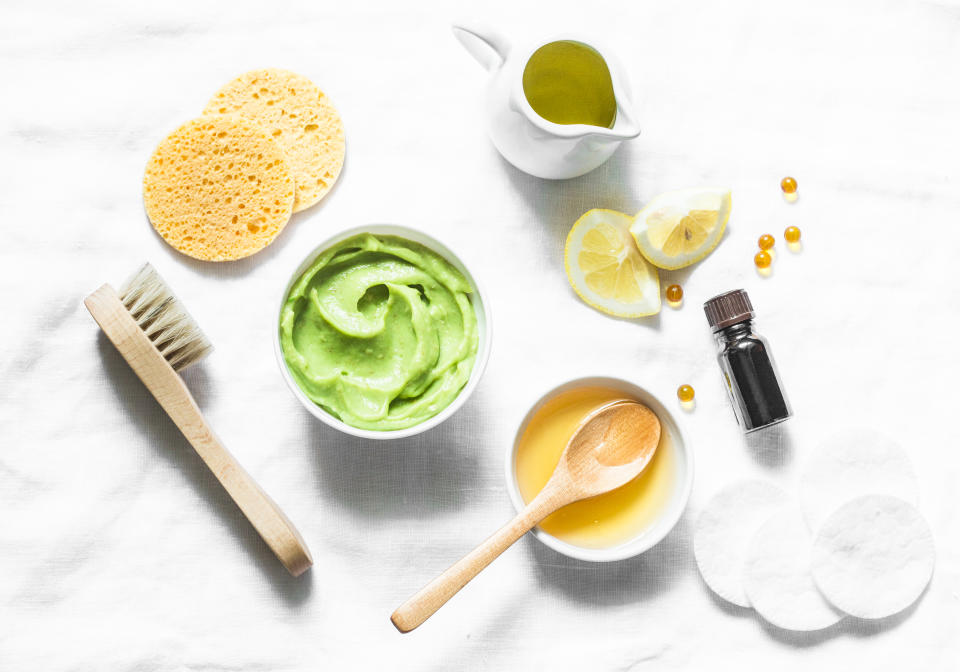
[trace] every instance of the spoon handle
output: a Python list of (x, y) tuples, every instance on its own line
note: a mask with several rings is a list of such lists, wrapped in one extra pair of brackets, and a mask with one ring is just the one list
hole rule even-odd
[(462, 588), (509, 547), (548, 515), (568, 502), (563, 499), (560, 489), (544, 488), (517, 516), (409, 599), (392, 614), (391, 621), (400, 632), (405, 633), (415, 629), (431, 616)]

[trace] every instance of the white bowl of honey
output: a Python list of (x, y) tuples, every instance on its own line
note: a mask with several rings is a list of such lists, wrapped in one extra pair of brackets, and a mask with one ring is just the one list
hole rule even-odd
[(547, 546), (567, 556), (588, 561), (616, 561), (636, 556), (648, 550), (664, 538), (678, 522), (689, 499), (693, 480), (693, 455), (676, 420), (656, 397), (638, 385), (614, 377), (586, 377), (569, 381), (553, 388), (537, 400), (521, 422), (505, 462), (508, 490), (515, 508), (519, 511), (543, 488), (553, 471), (565, 446), (584, 418), (599, 407), (619, 399), (631, 399), (646, 405), (661, 421), (661, 438), (654, 459), (639, 477), (612, 492), (568, 505), (549, 516), (533, 530), (533, 534)]

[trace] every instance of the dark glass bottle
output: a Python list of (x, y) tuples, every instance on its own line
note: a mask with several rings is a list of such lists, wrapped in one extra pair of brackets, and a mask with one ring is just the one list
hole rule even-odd
[(718, 358), (738, 422), (746, 433), (784, 421), (792, 415), (791, 410), (780, 381), (767, 341), (753, 330), (754, 310), (745, 290), (735, 290), (712, 298), (704, 304), (706, 316), (720, 347)]

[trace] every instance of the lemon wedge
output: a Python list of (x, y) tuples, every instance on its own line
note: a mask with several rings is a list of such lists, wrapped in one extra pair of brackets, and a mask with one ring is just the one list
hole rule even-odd
[(618, 317), (631, 318), (652, 315), (660, 312), (661, 304), (658, 272), (640, 254), (629, 232), (634, 219), (628, 215), (610, 210), (592, 209), (579, 218), (568, 235), (565, 248), (565, 266), (568, 279), (573, 289), (586, 303), (599, 310)]
[(731, 193), (729, 189), (717, 188), (692, 188), (660, 194), (638, 213), (630, 230), (640, 251), (649, 262), (662, 269), (672, 270), (686, 267), (703, 259), (716, 247), (724, 233), (731, 212)]

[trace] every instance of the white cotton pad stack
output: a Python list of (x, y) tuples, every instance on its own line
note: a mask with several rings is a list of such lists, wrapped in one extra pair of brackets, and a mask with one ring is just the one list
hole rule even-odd
[(930, 528), (915, 506), (918, 487), (908, 457), (895, 443), (871, 430), (848, 430), (828, 440), (807, 463), (800, 480), (799, 508), (777, 486), (761, 481), (743, 481), (727, 487), (708, 502), (694, 529), (694, 553), (705, 583), (722, 598), (737, 605), (753, 607), (767, 622), (785, 629), (807, 631), (830, 627), (846, 614), (865, 619), (883, 618), (904, 610), (921, 596), (932, 575), (935, 552)]

